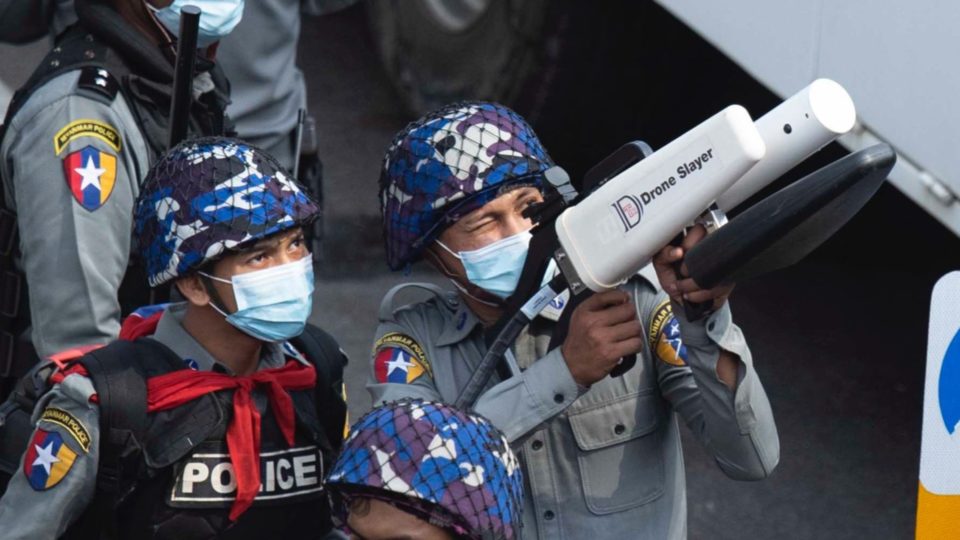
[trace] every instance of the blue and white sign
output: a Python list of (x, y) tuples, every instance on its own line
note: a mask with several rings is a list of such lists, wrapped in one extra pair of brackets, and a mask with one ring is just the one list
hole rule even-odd
[(930, 492), (937, 495), (960, 495), (960, 272), (951, 272), (939, 280), (932, 295), (924, 401), (924, 407), (920, 475), (921, 484)]

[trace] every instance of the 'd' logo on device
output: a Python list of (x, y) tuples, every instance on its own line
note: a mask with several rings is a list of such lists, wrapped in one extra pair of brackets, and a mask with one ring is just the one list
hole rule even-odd
[(643, 212), (643, 207), (641, 202), (637, 197), (630, 195), (625, 195), (610, 205), (617, 214), (621, 221), (624, 227), (624, 232), (628, 231), (640, 223)]

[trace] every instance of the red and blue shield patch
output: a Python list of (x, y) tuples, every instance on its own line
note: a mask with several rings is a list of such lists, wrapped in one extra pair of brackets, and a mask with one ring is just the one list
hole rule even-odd
[(99, 209), (107, 200), (112, 192), (115, 184), (117, 163), (116, 156), (89, 145), (79, 150), (71, 153), (63, 158), (64, 171), (68, 187), (75, 198), (86, 210), (93, 211)]
[(376, 380), (380, 383), (391, 383), (408, 384), (413, 382), (425, 374), (432, 375), (423, 350), (417, 342), (407, 335), (396, 333), (388, 333), (375, 343), (374, 372)]
[(64, 442), (60, 434), (56, 432), (37, 429), (27, 448), (23, 463), (23, 469), (30, 485), (34, 490), (41, 491), (52, 488), (62, 480), (71, 469), (77, 457), (77, 453), (70, 449)]
[(419, 360), (403, 349), (398, 347), (387, 347), (378, 352), (375, 361), (375, 373), (378, 382), (407, 384), (412, 382), (421, 376), (425, 370)]

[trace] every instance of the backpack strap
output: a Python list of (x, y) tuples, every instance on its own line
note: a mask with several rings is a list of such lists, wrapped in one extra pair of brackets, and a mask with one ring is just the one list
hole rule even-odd
[(115, 511), (120, 502), (133, 491), (143, 467), (143, 443), (147, 425), (147, 365), (165, 371), (182, 368), (176, 364), (174, 353), (158, 342), (148, 338), (135, 341), (116, 341), (83, 357), (80, 361), (86, 369), (99, 396), (100, 420), (100, 452), (95, 495), (88, 512), (101, 528), (101, 538), (118, 538), (118, 527)]
[(319, 418), (329, 442), (338, 453), (339, 451), (347, 424), (347, 409), (343, 381), (343, 372), (348, 360), (346, 355), (332, 337), (324, 331), (312, 325), (308, 324), (302, 334), (290, 340), (291, 344), (299, 351), (314, 365), (317, 374), (316, 393), (316, 404)]

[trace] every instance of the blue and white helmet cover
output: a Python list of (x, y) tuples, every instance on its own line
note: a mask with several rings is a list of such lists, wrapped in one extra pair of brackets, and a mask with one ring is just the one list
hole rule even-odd
[(319, 209), (294, 179), (287, 174), (276, 160), (261, 150), (242, 141), (221, 137), (208, 137), (185, 141), (167, 152), (151, 167), (141, 188), (134, 215), (134, 233), (140, 256), (144, 260), (150, 285), (155, 286), (185, 275), (221, 255), (226, 250), (309, 222), (318, 215)]
[(441, 108), (411, 123), (398, 133), (385, 155), (380, 175), (380, 200), (388, 264), (394, 270), (402, 269), (418, 259), (424, 247), (437, 237), (448, 224), (497, 197), (505, 187), (518, 184), (542, 185), (542, 173), (554, 164), (533, 130), (523, 118), (505, 106), (487, 102), (460, 102)]
[(518, 461), (503, 434), (485, 419), (444, 404), (414, 399), (405, 399), (375, 408), (352, 426), (339, 457), (327, 479), (335, 516), (344, 522), (348, 510), (343, 496), (369, 497), (387, 501), (427, 521), (465, 537), (489, 540), (519, 538), (522, 522), (522, 476)]

